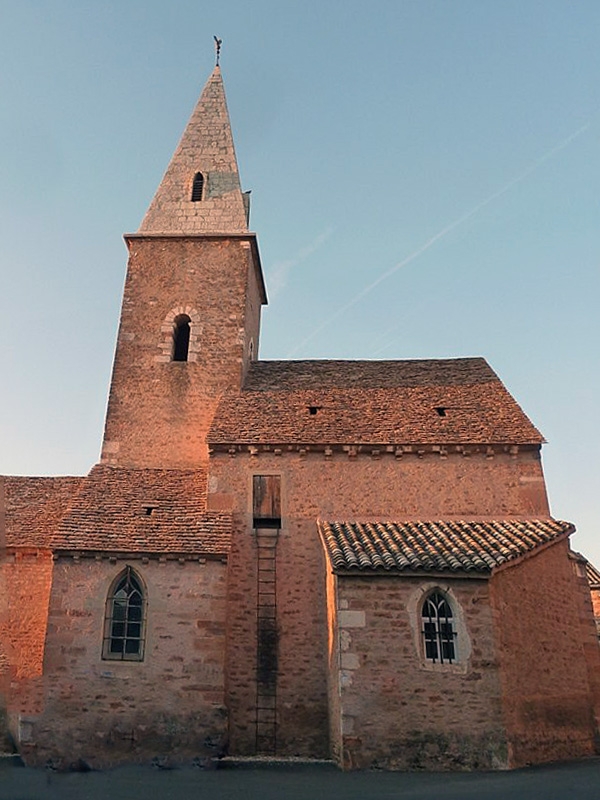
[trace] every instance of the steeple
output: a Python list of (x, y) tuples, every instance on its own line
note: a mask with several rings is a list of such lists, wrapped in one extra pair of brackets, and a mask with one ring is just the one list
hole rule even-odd
[(207, 433), (222, 393), (240, 389), (250, 362), (258, 357), (261, 305), (267, 302), (255, 233), (249, 232), (220, 69), (215, 66), (138, 233), (125, 235), (129, 259), (106, 421), (102, 461), (117, 467), (154, 468), (196, 468), (208, 463)]
[(236, 157), (220, 67), (216, 66), (207, 82), (170, 163), (139, 229), (140, 234), (180, 234), (185, 235), (225, 233), (231, 234), (248, 232), (248, 220), (246, 200), (241, 190)]

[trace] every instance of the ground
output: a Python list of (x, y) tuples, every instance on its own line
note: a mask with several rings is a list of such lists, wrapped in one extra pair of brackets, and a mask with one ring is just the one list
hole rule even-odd
[(325, 797), (329, 800), (459, 800), (558, 800), (597, 800), (600, 794), (600, 758), (580, 762), (496, 773), (399, 773), (365, 772), (343, 773), (332, 767), (298, 767), (283, 769), (234, 769), (211, 771), (189, 768), (165, 770), (131, 766), (103, 772), (57, 774), (29, 768), (19, 768), (0, 763), (0, 800), (103, 800), (108, 797), (112, 800), (196, 800), (200, 798), (219, 800), (312, 800)]

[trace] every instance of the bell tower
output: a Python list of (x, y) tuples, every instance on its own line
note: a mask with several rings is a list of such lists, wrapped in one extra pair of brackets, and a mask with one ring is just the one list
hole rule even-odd
[(261, 307), (267, 301), (256, 237), (248, 228), (249, 195), (242, 193), (221, 72), (218, 65), (211, 74), (171, 161), (137, 233), (125, 235), (129, 258), (105, 427), (101, 462), (117, 466), (164, 468), (191, 468), (205, 465), (208, 458), (206, 438), (218, 400), (225, 390), (239, 390), (249, 362), (257, 358)]

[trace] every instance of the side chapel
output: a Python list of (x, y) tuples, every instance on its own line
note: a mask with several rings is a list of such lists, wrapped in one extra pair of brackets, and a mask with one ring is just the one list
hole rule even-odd
[(84, 477), (4, 477), (0, 500), (0, 684), (4, 734), (27, 763), (66, 766), (79, 759), (95, 767), (125, 762), (262, 755), (334, 759), (342, 768), (437, 769), (491, 769), (586, 756), (597, 752), (600, 705), (600, 656), (584, 559), (569, 548), (573, 525), (551, 518), (540, 458), (542, 437), (483, 358), (405, 361), (259, 361), (260, 313), (267, 298), (256, 235), (249, 228), (249, 195), (241, 189), (221, 72), (214, 68), (138, 232), (125, 236), (129, 260), (100, 462)]

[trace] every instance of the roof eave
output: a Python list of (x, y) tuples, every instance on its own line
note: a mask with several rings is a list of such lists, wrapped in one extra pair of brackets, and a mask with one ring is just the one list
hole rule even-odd
[(491, 574), (490, 570), (459, 570), (455, 571), (447, 570), (411, 570), (377, 568), (362, 568), (358, 567), (346, 568), (336, 568), (329, 559), (332, 574), (341, 577), (398, 578), (406, 578), (446, 580), (450, 579), (455, 580), (467, 579), (488, 580)]

